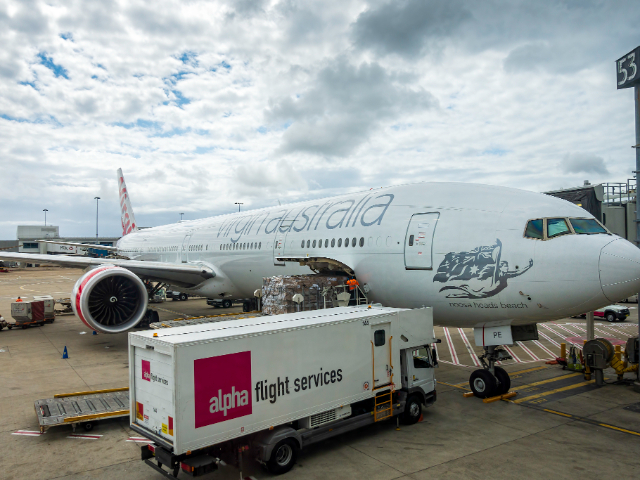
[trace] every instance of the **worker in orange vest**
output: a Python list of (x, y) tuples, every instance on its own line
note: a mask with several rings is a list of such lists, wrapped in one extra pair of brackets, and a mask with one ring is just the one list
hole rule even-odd
[(352, 291), (356, 288), (355, 287), (359, 285), (359, 283), (354, 277), (346, 282), (347, 285), (349, 285), (349, 290)]
[(20, 298), (22, 297), (18, 297), (16, 301), (17, 302), (22, 302), (24, 301)]

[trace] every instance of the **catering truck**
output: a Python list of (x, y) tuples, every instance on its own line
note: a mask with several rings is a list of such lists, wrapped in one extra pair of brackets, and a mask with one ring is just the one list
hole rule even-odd
[(399, 416), (406, 424), (419, 421), (423, 405), (428, 406), (436, 400), (434, 368), (437, 364), (431, 307), (412, 310), (369, 306), (335, 308), (129, 333), (130, 396), (131, 428), (154, 442), (142, 448), (142, 460), (166, 476), (177, 476), (181, 470), (192, 477), (214, 471), (222, 461), (242, 467), (242, 456), (251, 456), (276, 475), (292, 469), (299, 450), (311, 444), (375, 422)]

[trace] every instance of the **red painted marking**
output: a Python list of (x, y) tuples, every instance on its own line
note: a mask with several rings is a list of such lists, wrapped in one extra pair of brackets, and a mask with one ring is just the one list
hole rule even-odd
[(94, 270), (87, 276), (79, 287), (76, 296), (76, 310), (80, 318), (86, 326), (93, 330), (95, 329), (90, 326), (83, 316), (80, 306), (80, 298), (83, 290), (89, 280), (99, 273), (108, 269), (115, 268), (121, 268), (117, 267), (109, 265), (110, 266), (101, 267)]

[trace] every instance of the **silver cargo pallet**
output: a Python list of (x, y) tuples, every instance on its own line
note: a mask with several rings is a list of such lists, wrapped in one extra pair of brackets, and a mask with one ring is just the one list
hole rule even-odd
[(62, 425), (71, 425), (74, 433), (77, 425), (82, 424), (85, 430), (91, 431), (95, 422), (111, 418), (129, 416), (129, 387), (120, 388), (60, 394), (48, 399), (37, 400), (34, 405), (42, 434), (50, 427)]

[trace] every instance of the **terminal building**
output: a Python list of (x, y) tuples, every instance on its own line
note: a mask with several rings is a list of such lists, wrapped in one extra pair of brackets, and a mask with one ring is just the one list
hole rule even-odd
[(95, 249), (85, 249), (81, 247), (38, 242), (38, 240), (50, 240), (66, 242), (97, 245), (114, 246), (120, 237), (59, 237), (59, 226), (46, 226), (22, 225), (17, 227), (17, 247), (17, 251), (21, 253), (83, 255), (107, 255), (106, 249), (102, 251)]
[(630, 179), (625, 183), (613, 183), (591, 184), (586, 180), (583, 186), (547, 192), (546, 194), (567, 200), (585, 209), (595, 217), (611, 232), (636, 244), (636, 179)]

